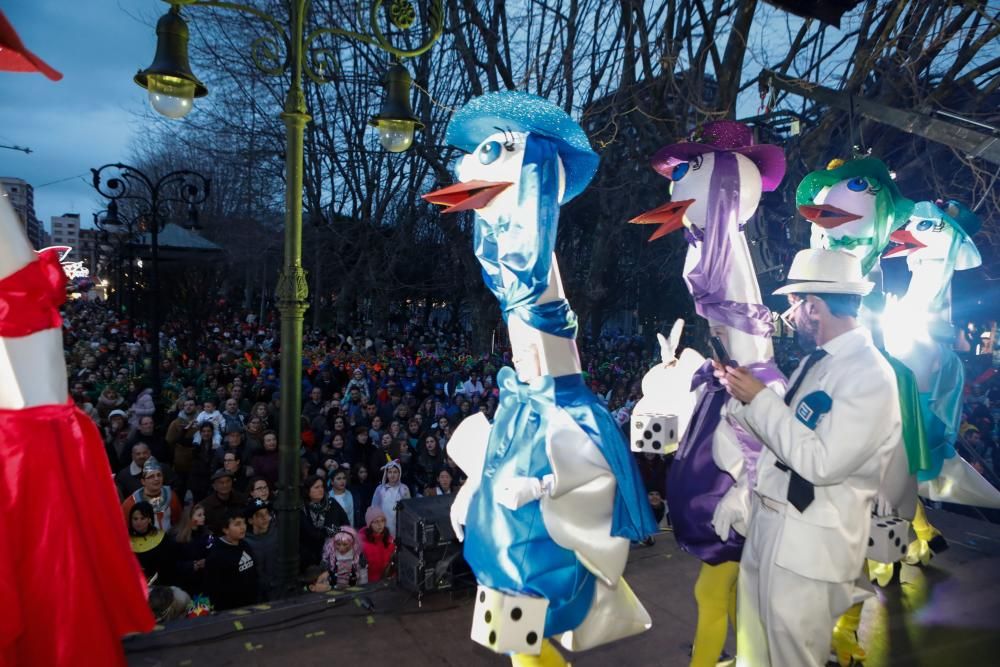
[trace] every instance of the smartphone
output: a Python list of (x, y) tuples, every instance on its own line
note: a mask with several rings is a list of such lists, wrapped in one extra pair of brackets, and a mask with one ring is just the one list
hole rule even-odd
[(725, 366), (730, 365), (731, 359), (721, 339), (717, 336), (710, 336), (710, 343), (720, 363)]

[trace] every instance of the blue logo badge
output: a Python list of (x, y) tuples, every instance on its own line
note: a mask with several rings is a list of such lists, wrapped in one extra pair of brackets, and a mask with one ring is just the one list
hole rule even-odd
[(815, 391), (804, 397), (798, 404), (795, 411), (796, 418), (808, 428), (814, 430), (819, 422), (825, 414), (829, 412), (832, 406), (832, 400), (830, 396), (822, 391)]

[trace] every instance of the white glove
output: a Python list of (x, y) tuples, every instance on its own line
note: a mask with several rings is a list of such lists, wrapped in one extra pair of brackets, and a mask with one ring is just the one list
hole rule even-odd
[(876, 495), (874, 501), (873, 512), (875, 516), (890, 516), (894, 514), (895, 510), (890, 502), (886, 497), (880, 493)]
[(724, 542), (729, 539), (730, 527), (741, 535), (746, 535), (749, 515), (749, 489), (737, 483), (721, 498), (713, 514), (712, 525), (719, 538)]
[(676, 362), (676, 351), (679, 345), (684, 325), (684, 319), (679, 319), (674, 322), (672, 327), (669, 339), (657, 332), (657, 338), (659, 343), (661, 355), (661, 362), (666, 365), (670, 365)]
[(449, 514), (450, 522), (456, 537), (460, 542), (464, 540), (464, 527), (471, 502), (475, 489), (479, 485), (468, 482), (460, 488), (453, 501)]
[(509, 509), (515, 511), (521, 507), (540, 498), (551, 491), (554, 476), (550, 474), (542, 478), (525, 477), (519, 476), (510, 478), (500, 483), (495, 493), (496, 502)]

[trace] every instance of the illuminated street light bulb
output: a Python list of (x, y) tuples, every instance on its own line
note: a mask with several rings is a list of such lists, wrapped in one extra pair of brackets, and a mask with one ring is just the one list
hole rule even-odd
[(404, 120), (380, 120), (377, 127), (379, 134), (379, 139), (381, 144), (384, 149), (390, 152), (402, 152), (407, 150), (412, 144), (414, 136), (415, 125), (412, 121)]
[(195, 93), (195, 84), (187, 80), (167, 75), (149, 75), (148, 80), (148, 96), (151, 104), (155, 110), (166, 117), (175, 119), (184, 117), (192, 110)]
[(407, 68), (396, 62), (387, 71), (384, 82), (386, 93), (380, 113), (369, 121), (369, 125), (373, 126), (378, 130), (380, 142), (384, 149), (390, 152), (403, 152), (412, 145), (415, 130), (424, 126), (414, 115), (410, 103), (410, 89), (412, 80)]
[(147, 89), (150, 102), (154, 109), (164, 116), (175, 119), (184, 117), (193, 109), (193, 99), (207, 95), (208, 89), (193, 73), (190, 67), (188, 56), (189, 31), (186, 23), (180, 14), (180, 6), (172, 5), (170, 10), (157, 22), (157, 47), (153, 62), (148, 68), (137, 73), (134, 78), (136, 84)]

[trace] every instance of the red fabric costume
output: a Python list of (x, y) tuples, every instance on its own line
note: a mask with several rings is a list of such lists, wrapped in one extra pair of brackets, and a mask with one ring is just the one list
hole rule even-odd
[[(126, 665), (120, 638), (127, 633), (151, 631), (154, 621), (146, 602), (146, 584), (131, 549), (99, 432), (93, 422), (70, 401), (63, 404), (37, 406), (19, 410), (0, 410), (0, 666)], [(44, 254), (35, 262), (0, 281), (0, 337), (14, 338), (61, 326), (57, 308), (65, 298), (65, 277), (53, 252)]]

